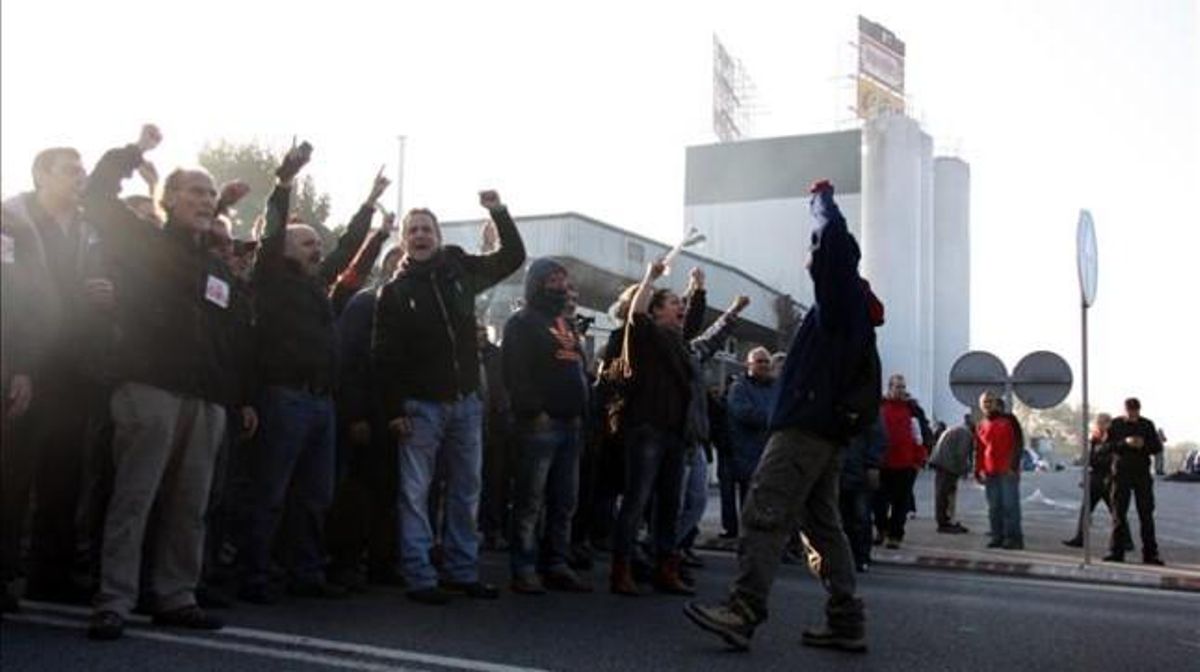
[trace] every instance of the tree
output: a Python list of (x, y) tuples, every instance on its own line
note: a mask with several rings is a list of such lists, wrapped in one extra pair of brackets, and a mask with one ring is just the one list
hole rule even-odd
[[(275, 183), (274, 173), (282, 158), (279, 153), (255, 142), (238, 144), (222, 140), (214, 144), (206, 144), (199, 154), (199, 162), (213, 177), (219, 185), (234, 180), (242, 180), (250, 186), (252, 193), (233, 209), (233, 228), (237, 237), (250, 237), (257, 218), (264, 212), (266, 200)], [(335, 243), (336, 233), (329, 230), (325, 224), (330, 214), (331, 200), (329, 194), (319, 192), (312, 177), (307, 175), (298, 181), (292, 201), (292, 215), (315, 228), (320, 234), (327, 250)]]

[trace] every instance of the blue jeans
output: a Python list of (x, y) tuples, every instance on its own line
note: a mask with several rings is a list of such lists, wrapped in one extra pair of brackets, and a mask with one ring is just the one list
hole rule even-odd
[(686, 461), (683, 482), (683, 501), (679, 516), (676, 544), (680, 549), (691, 544), (684, 544), (693, 530), (703, 519), (708, 497), (708, 466), (703, 449), (698, 445), (693, 448), (692, 454)]
[(399, 553), (401, 569), (409, 591), (427, 589), (437, 585), (439, 575), (430, 560), (433, 536), (429, 515), (429, 495), (439, 461), (445, 470), (444, 570), (449, 581), (467, 583), (478, 581), (478, 538), (475, 520), (480, 497), (482, 458), (482, 404), (477, 393), (464, 399), (452, 402), (409, 401), (405, 403), (405, 414), (412, 426), (412, 432), (399, 443)]
[(247, 447), (250, 487), (247, 500), (247, 521), (243, 530), (245, 538), (240, 551), (243, 557), (243, 585), (266, 586), (270, 566), (272, 543), (281, 517), (286, 509), (283, 536), (286, 562), (292, 579), (303, 582), (320, 582), (324, 580), (323, 525), (333, 498), (336, 459), (334, 406), (331, 398), (288, 387), (272, 386), (265, 390), (259, 404), (260, 423), (258, 445)]
[(996, 542), (1022, 542), (1019, 477), (1013, 474), (998, 476), (990, 476), (985, 479), (985, 490), (988, 504), (991, 541)]
[(580, 420), (576, 419), (550, 419), (544, 422), (529, 421), (518, 428), (518, 450), (511, 564), (513, 577), (530, 577), (535, 573), (538, 563), (539, 540), (538, 523), (544, 511), (545, 517), (543, 569), (545, 573), (564, 573), (568, 570), (567, 555), (569, 550), (572, 518), (577, 502), (579, 483), (579, 464), (582, 441)]
[(654, 535), (654, 549), (658, 558), (665, 558), (676, 550), (677, 520), (679, 511), (684, 467), (685, 444), (679, 437), (647, 425), (627, 429), (626, 433), (627, 463), (627, 485), (618, 516), (614, 545), (614, 557), (628, 560), (632, 557), (633, 545), (648, 502), (653, 494), (655, 500), (655, 509), (652, 527)]

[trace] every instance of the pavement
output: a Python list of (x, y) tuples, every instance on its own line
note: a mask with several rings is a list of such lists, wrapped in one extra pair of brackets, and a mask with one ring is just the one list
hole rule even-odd
[[(1200, 484), (1167, 481), (1159, 477), (1155, 482), (1157, 540), (1167, 567), (1141, 565), (1139, 528), (1133, 506), (1129, 516), (1137, 550), (1128, 554), (1125, 564), (1101, 562), (1106, 553), (1112, 519), (1102, 503), (1093, 515), (1090, 564), (1083, 564), (1083, 550), (1065, 547), (1060, 542), (1074, 534), (1080, 504), (1079, 469), (1056, 472), (1030, 472), (1021, 476), (1022, 508), (1025, 551), (986, 549), (988, 521), (983, 487), (969, 480), (959, 483), (958, 518), (972, 533), (964, 535), (938, 534), (932, 516), (933, 472), (922, 471), (915, 488), (918, 513), (906, 526), (906, 537), (899, 550), (874, 547), (872, 560), (885, 565), (927, 567), (1037, 578), (1192, 591), (1200, 591)], [(734, 551), (737, 541), (719, 539), (719, 497), (714, 490), (702, 527), (701, 547), (711, 550)]]
[[(800, 629), (821, 621), (824, 593), (803, 567), (783, 566), (772, 593), (770, 619), (757, 630), (750, 653), (734, 653), (681, 616), (684, 599), (660, 595), (629, 598), (607, 594), (519, 596), (507, 593), (493, 602), (456, 601), (445, 607), (427, 607), (407, 601), (397, 589), (381, 589), (340, 602), (294, 599), (269, 608), (240, 604), (224, 614), (231, 625), (218, 633), (196, 633), (134, 624), (122, 641), (97, 643), (83, 637), (86, 610), (27, 604), (23, 615), (5, 616), (0, 626), (0, 667), (6, 672), (85, 670), (92, 672), (136, 672), (140, 670), (259, 672), (278, 670), (314, 670), (527, 672), (554, 670), (692, 672), (815, 670), (969, 670), (982, 672), (1086, 670), (1090, 672), (1141, 670), (1195, 670), (1200, 659), (1200, 596), (1184, 592), (1059, 582), (881, 565), (859, 578), (859, 592), (867, 603), (868, 654), (849, 654), (809, 649), (799, 645)], [(695, 574), (703, 600), (722, 597), (733, 575), (735, 559), (725, 553), (704, 553), (708, 566)], [(501, 581), (508, 570), (505, 554), (486, 554), (484, 576)], [(591, 575), (600, 584), (608, 567), (601, 565)]]

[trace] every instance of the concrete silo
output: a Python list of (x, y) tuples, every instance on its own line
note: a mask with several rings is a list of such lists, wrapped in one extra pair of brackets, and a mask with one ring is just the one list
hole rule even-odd
[(933, 411), (938, 418), (952, 426), (967, 409), (951, 396), (948, 382), (949, 372), (955, 360), (970, 348), (970, 166), (959, 158), (939, 157), (934, 162), (935, 197), (934, 216), (935, 237), (934, 254), (934, 313), (932, 325), (935, 336), (934, 397)]

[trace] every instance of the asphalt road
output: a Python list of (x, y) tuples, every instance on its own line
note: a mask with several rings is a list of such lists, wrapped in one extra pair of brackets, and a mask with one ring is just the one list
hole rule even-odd
[[(226, 614), (234, 627), (212, 636), (136, 626), (122, 642), (94, 643), (83, 638), (83, 615), (29, 608), (18, 622), (7, 618), (0, 630), (0, 666), (6, 672), (77, 670), (128, 672), (136, 670), (223, 670), (238, 671), (343, 669), (356, 670), (475, 670), (483, 672), (520, 672), (526, 670), (791, 670), (795, 669), (946, 670), (1200, 670), (1200, 594), (1067, 584), (896, 568), (879, 568), (863, 578), (861, 591), (868, 604), (869, 653), (860, 655), (811, 650), (799, 646), (799, 630), (821, 618), (822, 593), (801, 567), (785, 567), (773, 597), (771, 620), (761, 628), (749, 653), (726, 652), (718, 640), (692, 626), (681, 616), (682, 599), (655, 595), (634, 599), (606, 594), (523, 597), (507, 594), (494, 603), (457, 602), (441, 609), (407, 603), (398, 591), (382, 590), (337, 603), (296, 600), (272, 607), (239, 606)], [(698, 580), (704, 598), (722, 594), (733, 570), (733, 557), (712, 553)], [(486, 574), (496, 580), (504, 577), (504, 556), (486, 557)]]

